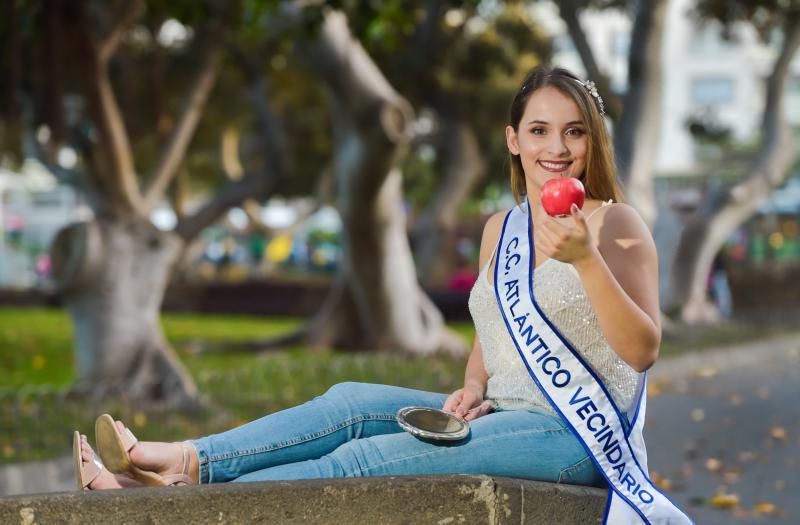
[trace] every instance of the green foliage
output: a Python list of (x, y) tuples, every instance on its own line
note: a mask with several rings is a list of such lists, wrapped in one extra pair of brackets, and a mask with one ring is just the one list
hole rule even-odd
[[(461, 386), (465, 360), (439, 356), (421, 357), (385, 353), (377, 354), (324, 351), (311, 352), (299, 347), (259, 355), (238, 353), (194, 355), (187, 350), (192, 340), (227, 340), (265, 338), (296, 328), (301, 320), (239, 316), (164, 314), (164, 329), (205, 396), (208, 408), (198, 413), (182, 413), (141, 407), (117, 401), (92, 403), (66, 395), (72, 375), (71, 331), (66, 315), (58, 310), (0, 308), (0, 429), (0, 463), (67, 455), (72, 429), (79, 429), (90, 434), (94, 418), (98, 413), (109, 412), (129, 423), (140, 439), (178, 440), (220, 431), (275, 411), (299, 404), (323, 392), (333, 384), (345, 381), (378, 382), (447, 393)], [(455, 327), (464, 337), (472, 339), (472, 326), (462, 322)], [(37, 371), (29, 364), (38, 355), (43, 356)]]

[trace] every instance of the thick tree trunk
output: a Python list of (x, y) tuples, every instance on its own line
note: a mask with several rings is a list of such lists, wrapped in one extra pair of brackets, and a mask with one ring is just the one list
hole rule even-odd
[(793, 142), (791, 131), (783, 116), (782, 107), (784, 88), (789, 69), (789, 64), (800, 46), (800, 14), (786, 16), (784, 45), (767, 82), (767, 92), (763, 122), (761, 147), (748, 176), (739, 184), (719, 191), (706, 200), (709, 204), (700, 208), (684, 229), (676, 255), (672, 275), (675, 308), (679, 309), (681, 318), (688, 323), (700, 323), (714, 321), (718, 316), (716, 309), (706, 298), (706, 282), (714, 257), (732, 232), (754, 214), (760, 204), (784, 181), (796, 156), (796, 146)]
[(614, 133), (615, 151), (621, 180), (625, 186), (627, 199), (639, 212), (647, 224), (652, 227), (656, 218), (656, 210), (653, 192), (653, 174), (661, 122), (661, 54), (665, 14), (668, 0), (641, 0), (637, 5), (631, 39), (628, 74), (628, 90), (623, 100), (623, 112)]
[(15, 0), (4, 0), (0, 6), (0, 34), (5, 35), (0, 41), (0, 65), (4, 74), (3, 80), (0, 84), (0, 154), (11, 156), (17, 163), (23, 160), (22, 142), (21, 96), (22, 90), (22, 41), (19, 29), (19, 7)]
[(609, 77), (600, 70), (584, 30), (580, 24), (578, 2), (574, 0), (556, 0), (560, 16), (566, 24), (568, 32), (586, 70), (587, 78), (595, 82), (600, 93), (603, 98), (608, 116), (613, 122), (618, 122), (622, 109), (621, 99), (611, 90)]
[(197, 391), (191, 378), (166, 342), (160, 325), (159, 311), (170, 270), (184, 242), (176, 235), (159, 231), (146, 221), (126, 222), (100, 219), (92, 222), (74, 224), (61, 231), (53, 243), (52, 252), (55, 274), (65, 306), (72, 318), (75, 332), (76, 374), (76, 390), (96, 398), (109, 396), (120, 397), (135, 401), (160, 402), (183, 407), (197, 404)]
[(320, 76), (328, 89), (333, 115), (335, 146), (333, 171), (337, 187), (337, 203), (343, 222), (343, 256), (340, 286), (309, 327), (308, 340), (317, 344), (373, 349), (383, 349), (422, 354), (436, 352), (463, 353), (467, 346), (444, 326), (442, 315), (419, 287), (406, 231), (406, 217), (403, 209), (401, 176), (395, 167), (397, 158), (410, 138), (413, 113), (407, 102), (395, 92), (361, 46), (351, 35), (344, 14), (328, 11), (316, 44), (299, 50), (301, 55)]
[(455, 265), (453, 256), (455, 240), (455, 230), (458, 223), (460, 207), (469, 196), (486, 173), (486, 166), (474, 131), (470, 125), (460, 118), (444, 118), (443, 127), (445, 157), (444, 162), (444, 176), (432, 201), (415, 224), (413, 234), (415, 253), (417, 257), (417, 265), (422, 281), (429, 285), (442, 283)]

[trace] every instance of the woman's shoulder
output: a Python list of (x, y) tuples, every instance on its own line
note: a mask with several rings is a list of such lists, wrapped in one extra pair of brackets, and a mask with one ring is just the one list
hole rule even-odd
[(499, 240), (505, 218), (510, 210), (502, 210), (495, 213), (488, 218), (484, 225), (481, 241), (479, 258), (480, 268), (483, 268), (486, 263), (490, 258)]
[(637, 210), (631, 205), (624, 203), (605, 204), (596, 210), (588, 224), (590, 230), (596, 237), (601, 250), (606, 246), (622, 244), (628, 245), (632, 243), (648, 245), (653, 245), (652, 235), (647, 225)]
[(646, 224), (637, 210), (632, 206), (626, 203), (599, 202), (597, 206), (584, 215), (591, 215), (596, 218), (598, 222), (604, 226), (614, 230), (619, 230), (627, 232), (638, 231), (649, 231)]

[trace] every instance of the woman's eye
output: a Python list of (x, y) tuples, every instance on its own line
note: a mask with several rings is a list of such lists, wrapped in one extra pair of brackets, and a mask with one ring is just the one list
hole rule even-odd
[(565, 133), (568, 135), (577, 136), (581, 136), (585, 134), (585, 131), (581, 129), (577, 128), (571, 128)]
[(532, 129), (531, 128), (531, 133), (535, 135), (543, 135), (547, 132), (546, 131), (544, 128), (540, 127), (537, 127)]

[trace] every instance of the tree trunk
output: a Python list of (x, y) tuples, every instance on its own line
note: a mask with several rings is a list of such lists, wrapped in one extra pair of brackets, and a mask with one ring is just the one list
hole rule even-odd
[(176, 235), (160, 231), (143, 220), (125, 222), (116, 220), (99, 219), (92, 222), (74, 224), (60, 231), (52, 245), (54, 272), (65, 306), (73, 321), (75, 341), (77, 391), (96, 398), (122, 397), (132, 401), (161, 402), (180, 407), (192, 407), (197, 405), (197, 390), (191, 378), (168, 345), (161, 329), (159, 311), (170, 270), (184, 242)]
[(618, 122), (622, 109), (621, 99), (611, 90), (610, 81), (607, 75), (602, 72), (599, 67), (585, 33), (580, 23), (578, 6), (576, 0), (556, 0), (560, 16), (565, 23), (569, 34), (585, 68), (588, 79), (595, 81), (599, 92), (603, 98), (608, 116), (614, 122)]
[(308, 329), (308, 341), (317, 344), (367, 349), (383, 349), (425, 354), (436, 352), (463, 353), (467, 345), (445, 327), (441, 314), (419, 287), (406, 231), (406, 218), (403, 208), (401, 175), (395, 167), (397, 159), (410, 139), (413, 114), (407, 102), (395, 92), (362, 47), (351, 35), (344, 14), (329, 11), (325, 16), (318, 43), (299, 50), (311, 69), (318, 73), (326, 86), (331, 104), (335, 146), (333, 171), (337, 187), (337, 202), (343, 223), (343, 258), (339, 285)]
[(454, 250), (455, 230), (458, 223), (460, 206), (469, 196), (486, 173), (486, 166), (474, 131), (471, 126), (462, 119), (455, 117), (445, 117), (443, 128), (445, 157), (444, 162), (444, 176), (432, 201), (415, 224), (413, 235), (417, 265), (422, 281), (428, 284), (441, 284), (455, 265), (452, 254)]
[(623, 100), (623, 112), (614, 133), (615, 151), (621, 180), (626, 187), (626, 195), (629, 203), (637, 209), (651, 229), (656, 219), (656, 210), (653, 192), (653, 174), (660, 129), (661, 97), (662, 76), (661, 71), (661, 53), (667, 0), (641, 0), (637, 5), (631, 39), (628, 72), (628, 90)]
[(705, 201), (709, 204), (700, 208), (684, 229), (676, 255), (672, 274), (675, 308), (679, 308), (681, 318), (688, 323), (710, 322), (718, 317), (716, 309), (706, 298), (706, 282), (715, 255), (732, 232), (753, 215), (761, 203), (784, 181), (796, 156), (796, 146), (793, 142), (791, 131), (783, 116), (782, 107), (785, 82), (788, 75), (789, 65), (800, 44), (800, 14), (791, 14), (786, 16), (784, 44), (771, 74), (767, 81), (767, 91), (763, 121), (761, 146), (748, 176), (740, 183), (732, 187), (719, 190)]
[(9, 155), (15, 162), (21, 162), (23, 158), (22, 137), (23, 132), (21, 115), (22, 89), (22, 41), (19, 28), (19, 8), (15, 0), (2, 0), (0, 15), (0, 34), (4, 34), (4, 38), (0, 39), (0, 58), (0, 64), (5, 76), (0, 84), (0, 155)]

